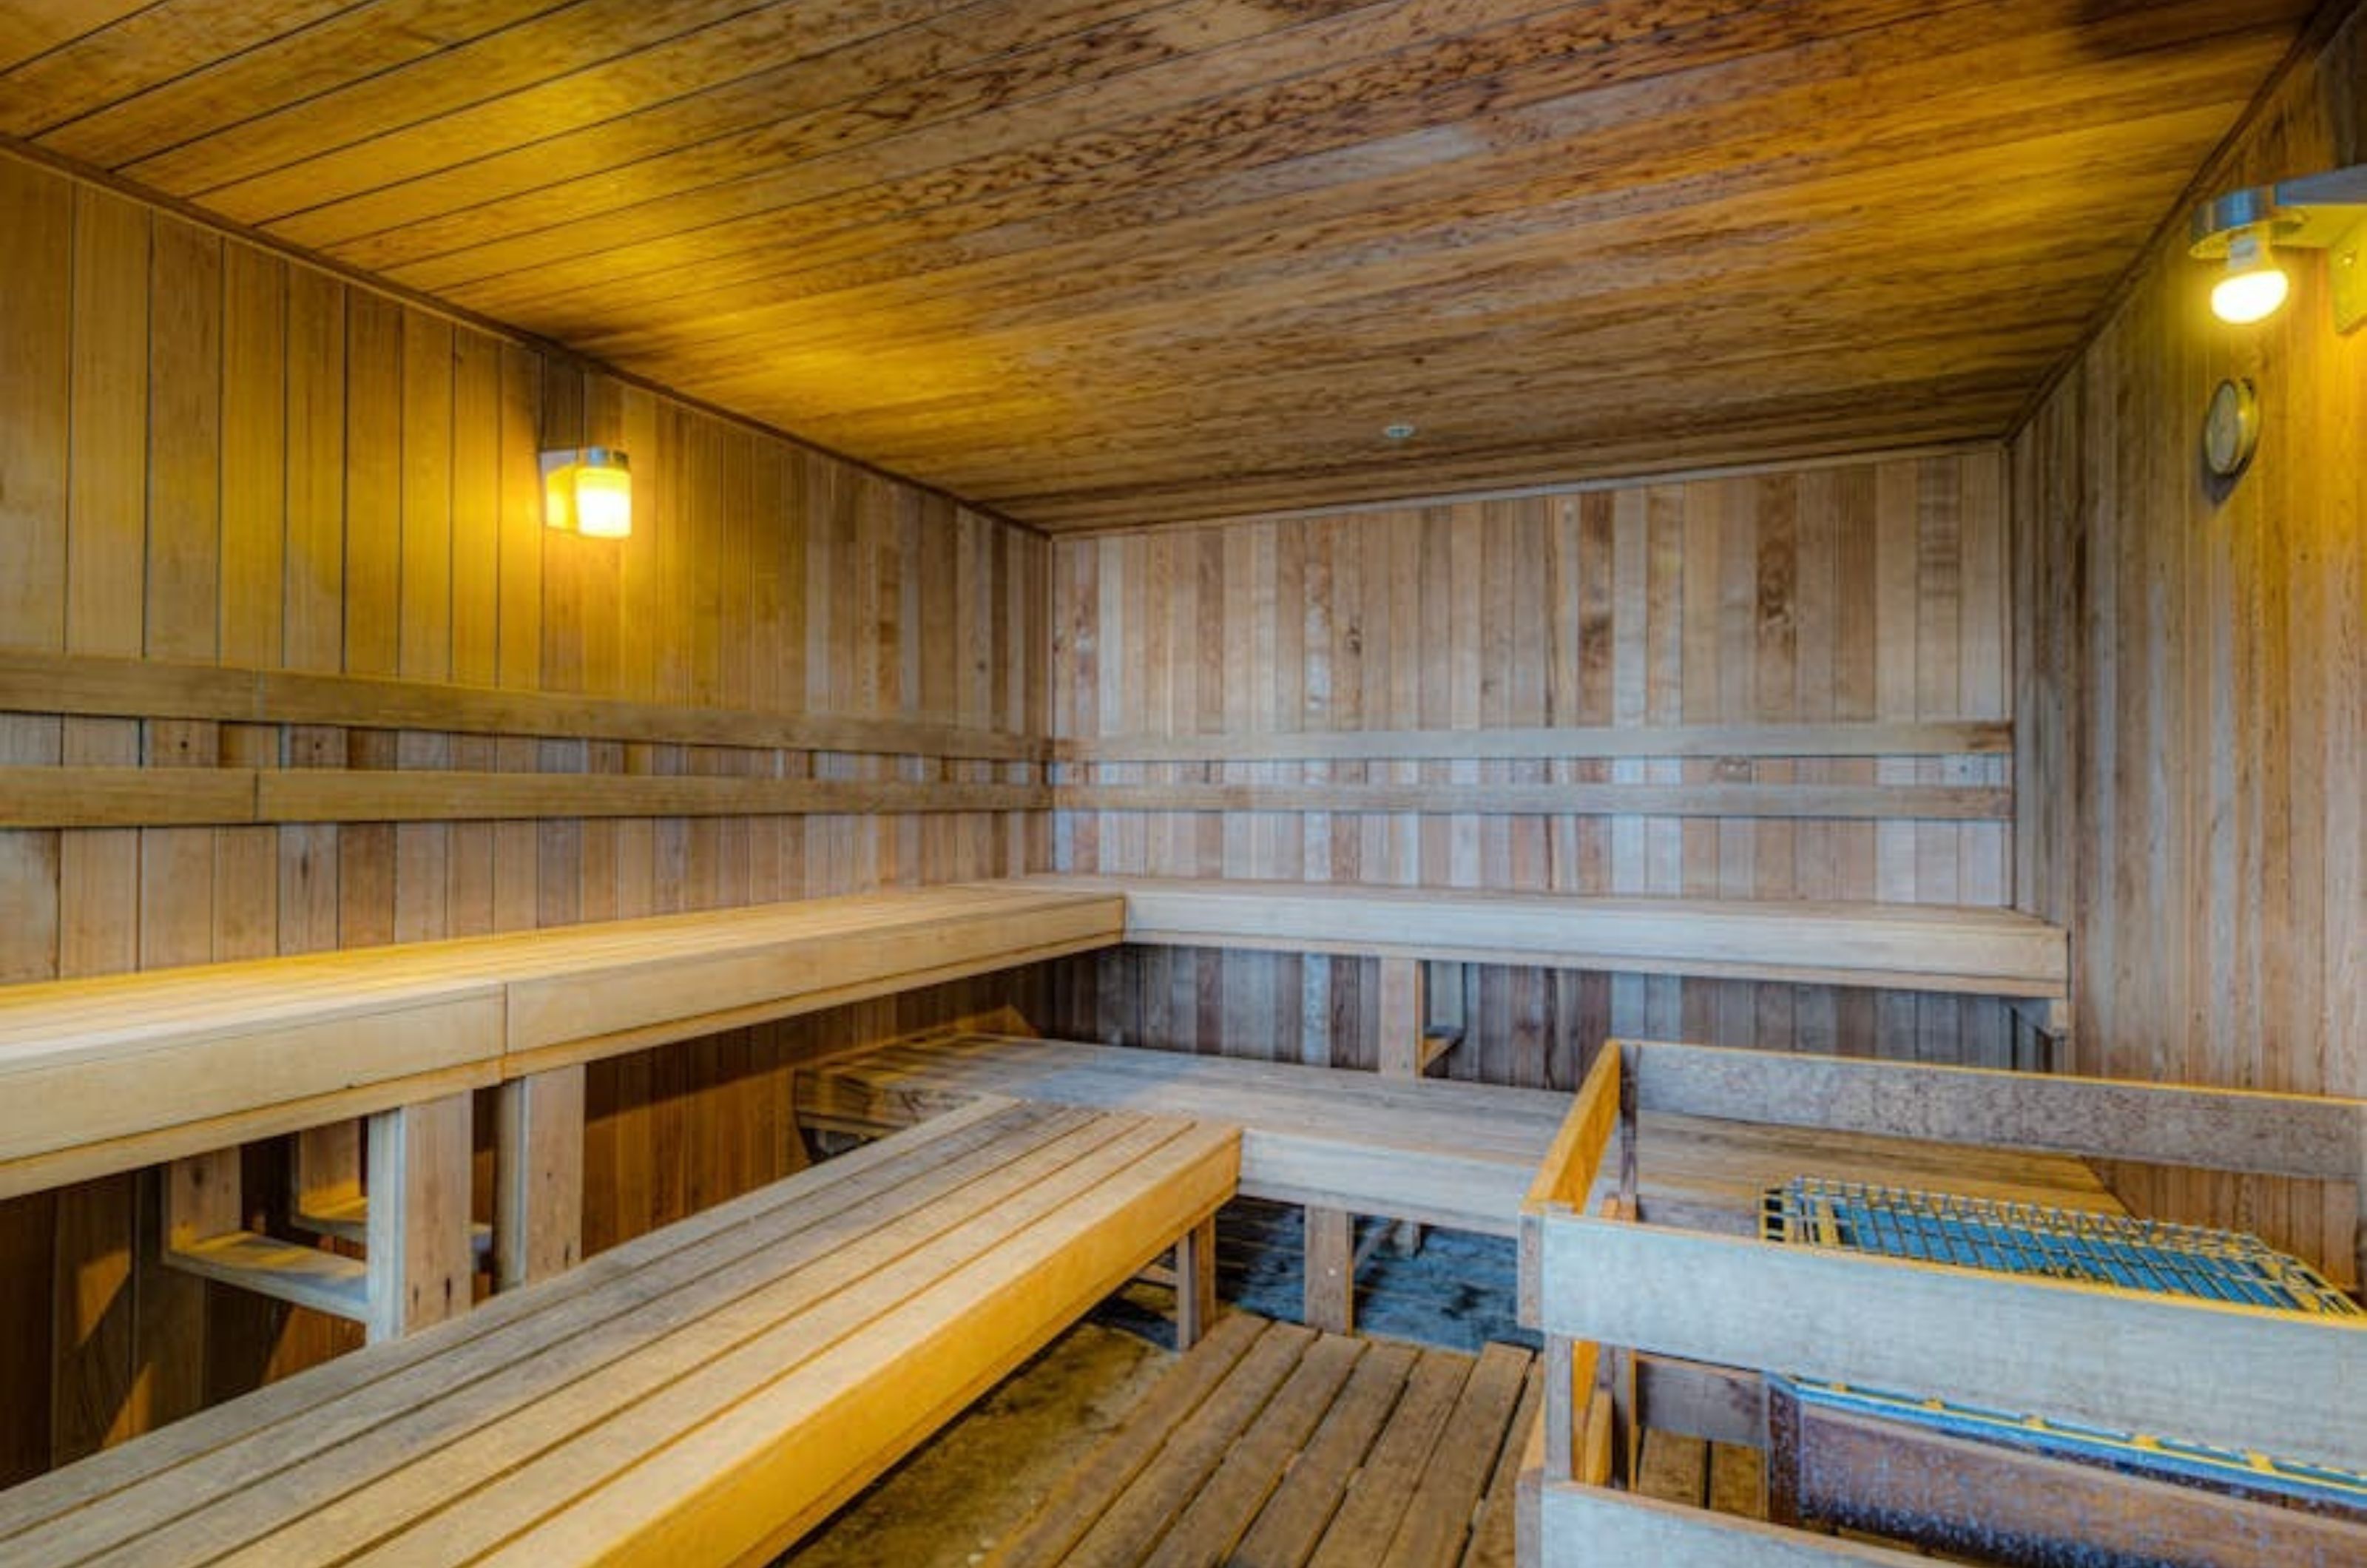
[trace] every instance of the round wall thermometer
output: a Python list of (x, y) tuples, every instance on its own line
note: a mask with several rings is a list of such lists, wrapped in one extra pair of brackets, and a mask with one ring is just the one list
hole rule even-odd
[(2204, 456), (2211, 473), (2221, 478), (2231, 478), (2240, 472), (2251, 458), (2260, 434), (2261, 412), (2255, 389), (2248, 379), (2222, 379), (2213, 393), (2207, 412), (2203, 434)]

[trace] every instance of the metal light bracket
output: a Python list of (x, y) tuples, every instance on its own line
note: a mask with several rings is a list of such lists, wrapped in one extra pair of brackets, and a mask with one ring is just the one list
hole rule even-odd
[(2190, 254), (2200, 260), (2224, 260), (2236, 235), (2258, 228), (2272, 246), (2327, 251), (2336, 329), (2347, 333), (2367, 320), (2367, 164), (2228, 193), (2198, 206), (2190, 226)]

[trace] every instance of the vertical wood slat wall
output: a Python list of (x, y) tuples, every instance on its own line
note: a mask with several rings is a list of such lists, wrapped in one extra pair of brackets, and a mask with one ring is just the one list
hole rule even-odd
[[(1056, 736), (1258, 737), (1275, 732), (1617, 726), (1634, 730), (1638, 756), (1559, 761), (1075, 762), (1067, 776), (1079, 784), (2006, 784), (2006, 756), (1759, 759), (1650, 756), (1657, 731), (1682, 725), (2010, 718), (2003, 462), (1996, 449), (1511, 500), (1059, 538), (1052, 548), (1053, 716)], [(2012, 895), (2010, 822), (1708, 818), (1062, 810), (1056, 818), (1055, 861), (1065, 870), (1762, 898), (1815, 897), (2005, 905)], [(2010, 1015), (1995, 1000), (1720, 981), (1487, 968), (1475, 972), (1471, 1043), (1447, 1059), (1455, 1075), (1568, 1088), (1606, 1031), (1717, 1043), (2006, 1064), (2014, 1046)], [(1136, 949), (1061, 964), (1054, 1024), (1058, 1032), (1358, 1066), (1371, 1066), (1373, 966), (1344, 959)]]
[[(383, 296), (44, 167), (0, 157), (0, 650), (396, 678), (429, 705), (449, 686), (629, 699), (657, 705), (926, 723), (1000, 737), (1044, 733), (1044, 541), (946, 500)], [(14, 981), (481, 932), (1019, 872), (1047, 862), (1043, 812), (585, 819), (0, 830), (0, 980)], [(330, 1352), (339, 1327), (147, 1265), (133, 1242), (153, 1221), (151, 1184), (124, 1176), (0, 1205), (0, 1483), (147, 1427)], [(1026, 782), (1041, 772), (1023, 761), (58, 712), (0, 712), (0, 765), (387, 769)], [(784, 1064), (812, 1043), (997, 1010), (1038, 981), (1021, 975), (598, 1066), (590, 1087), (587, 1239), (613, 1241), (797, 1159), (778, 1118)], [(552, 534), (540, 523), (537, 449), (587, 440), (624, 446), (636, 465), (636, 531), (620, 545)], [(266, 1150), (249, 1151), (249, 1194), (269, 1201), (285, 1173)]]
[[(2367, 1097), (2367, 330), (2333, 333), (2323, 255), (2290, 253), (2294, 298), (2268, 323), (2231, 329), (2207, 312), (2208, 273), (2172, 239), (2147, 262), (2134, 289), (2012, 445), (2021, 730), (2017, 881), (2022, 907), (2072, 929), (2079, 1071), (2139, 1078)], [(2355, 11), (2316, 60), (2292, 73), (2232, 149), (2211, 188), (2231, 189), (2367, 161), (2367, 12)], [(2250, 1228), (2348, 1276), (2354, 1201), (2344, 1188), (2124, 1168), (2114, 1184), (2139, 1209)], [(2202, 412), (2218, 379), (2253, 378), (2265, 413), (2262, 440), (2248, 470), (2231, 485), (2211, 482), (2197, 456)]]

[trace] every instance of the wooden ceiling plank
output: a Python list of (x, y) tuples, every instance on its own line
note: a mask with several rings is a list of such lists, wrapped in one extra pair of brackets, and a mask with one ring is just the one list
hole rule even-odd
[[(1789, 371), (1816, 372), (1833, 352), (1819, 345), (1770, 353), (1751, 365), (1670, 377), (1666, 387), (1603, 406), (1594, 375), (1591, 397), (1584, 361), (1557, 376), (1508, 376), (1472, 398), (1476, 412), (1431, 426), (1433, 439), (1393, 448), (1373, 423), (1373, 405), (1342, 393), (1302, 413), (1286, 403), (1230, 417), (1208, 436), (1179, 423), (1174, 435), (1177, 456), (1145, 455), (1121, 437), (1098, 443), (1081, 436), (1052, 444), (1056, 423), (1008, 423), (1047, 433), (1046, 450), (1023, 438), (996, 453), (973, 441), (933, 457), (982, 492), (1008, 487), (985, 481), (989, 475), (1026, 478), (1057, 469), (1071, 478), (1088, 477), (1094, 469), (1159, 479), (1189, 478), (1212, 467), (1230, 470), (1284, 449), (1297, 453), (1310, 469), (1379, 461), (1414, 461), (1443, 454), (1485, 457), (1513, 448), (1580, 447), (1648, 431), (1731, 426), (1754, 417), (1772, 423), (1773, 410), (1795, 405), (1806, 416), (1824, 402), (1843, 400), (1853, 389), (1863, 405), (1889, 404), (1897, 387), (1955, 384), (1976, 389), (2021, 375), (2040, 358), (2036, 328), (2020, 346), (2003, 345), (1978, 365), (1962, 367), (1943, 355), (1909, 357), (1895, 349), (1858, 384), (1827, 381), (1797, 389), (1764, 379)], [(1975, 426), (1955, 432), (1965, 439), (1996, 434)]]
[[(572, 74), (755, 11), (783, 11), (764, 0), (573, 0), (564, 6), (311, 99), (126, 165), (126, 176), (182, 197), (204, 197), (295, 162), (368, 141), (538, 84)], [(214, 209), (242, 222), (254, 220), (243, 206), (227, 202)]]
[[(1019, 153), (972, 159), (888, 185), (863, 183), (879, 171), (870, 164), (840, 194), (775, 211), (701, 222), (690, 232), (655, 235), (572, 256), (562, 254), (600, 224), (577, 225), (391, 272), (414, 286), (447, 289), (480, 309), (507, 314), (556, 289), (704, 265), (750, 246), (791, 253), (838, 226), (868, 223), (1016, 189), (1039, 210), (1070, 209), (1101, 195), (1186, 182), (1385, 134), (1445, 124), (1472, 143), (1480, 133), (1456, 124), (1456, 116), (1547, 102), (1576, 119), (1573, 131), (1602, 125), (1632, 95), (1645, 105), (1637, 111), (1663, 124), (1706, 112), (1737, 91), (1770, 95), (1795, 79), (1822, 80), (1825, 88), (1782, 95), (1805, 111), (1849, 102), (1848, 73), (1892, 65), (1906, 69), (1938, 54), (1965, 52), (2030, 29), (2001, 28), (1993, 14), (1976, 9), (1904, 28), (1827, 45), (1807, 61), (1786, 55), (1689, 70), (1651, 94), (1603, 93), (1607, 105), (1546, 90), (1579, 70), (1565, 62), (1512, 82), (1491, 78), (1460, 85), (1464, 99), (1409, 97), (1388, 90), (1389, 79), (1347, 67), (1329, 78), (1341, 94), (1361, 85), (1378, 95), (1353, 115), (1292, 118), (1296, 137), (1277, 136), (1273, 116), (1250, 104), (1217, 141), (1192, 141), (1195, 127), (1215, 112), (1204, 107), (1178, 116), (1140, 116), (1125, 122), (1123, 142), (1112, 130)], [(2041, 33), (2033, 47), (2069, 50), (2077, 36)], [(512, 275), (463, 280), (454, 274), (499, 265)], [(2204, 13), (2193, 0), (2175, 7), (2190, 19)], [(1653, 115), (1650, 100), (1664, 94), (1669, 107)], [(2288, 0), (2247, 0), (2250, 6), (2282, 6)]]
[[(566, 334), (589, 351), (629, 364), (655, 355), (693, 378), (729, 367), (733, 344), (770, 356), (785, 336), (807, 353), (857, 342), (873, 355), (958, 344), (974, 348), (1071, 329), (1120, 352), (1114, 333), (1219, 335), (1315, 325), (1319, 320), (1468, 306), (1453, 296), (1515, 305), (1524, 297), (1582, 298), (1637, 288), (1665, 296), (1737, 266), (1860, 264), (1879, 276), (1905, 265), (1944, 265), (1963, 240), (1988, 243), (2036, 262), (2055, 252), (2094, 253), (2098, 237), (2142, 234), (2184, 182), (2186, 164), (2160, 152), (2164, 141), (2207, 147), (2237, 111), (2233, 98), (2208, 96), (2223, 68), (2157, 94), (2151, 85), (2110, 97), (2083, 85), (2058, 111), (2028, 117), (2046, 132), (2010, 145), (1985, 137), (1980, 121), (1961, 141), (1977, 149), (1902, 163), (1845, 125), (1830, 138), (1829, 163), (1802, 148), (1752, 168), (1700, 172), (1652, 165), (1639, 148), (1636, 188), (1552, 203), (1528, 186), (1505, 203), (1508, 221), (1467, 224), (1415, 199), (1346, 234), (1248, 228), (1226, 214), (1138, 238), (1028, 252), (947, 276), (926, 274), (732, 310), (708, 298), (691, 321), (606, 333), (574, 322)], [(2020, 176), (2019, 164), (2077, 170), (2094, 196)], [(2154, 105), (2199, 105), (2169, 117), (2134, 118)], [(1704, 197), (1687, 207), (1662, 204), (1679, 191)]]
[(288, 0), (267, 6), (243, 0), (162, 0), (0, 73), (0, 132), (30, 140), (57, 124), (91, 112), (336, 13), (356, 0)]
[(54, 126), (40, 136), (40, 144), (52, 152), (111, 169), (321, 96), (341, 86), (558, 7), (564, 0), (372, 0), (324, 17)]
[[(1659, 225), (1532, 237), (1376, 261), (1360, 267), (1258, 280), (1241, 291), (1210, 290), (1079, 317), (1068, 332), (1038, 321), (1009, 332), (982, 321), (942, 333), (900, 334), (895, 313), (844, 312), (854, 326), (843, 344), (820, 318), (787, 334), (794, 348), (746, 338), (732, 354), (675, 352), (663, 357), (680, 375), (729, 387), (730, 377), (768, 366), (793, 378), (806, 355), (823, 362), (843, 348), (858, 345), (874, 365), (873, 386), (838, 389), (828, 400), (834, 417), (855, 419), (897, 400), (893, 386), (905, 362), (960, 355), (997, 379), (1023, 372), (1078, 373), (1089, 367), (1063, 353), (1077, 344), (1089, 358), (1130, 365), (1156, 351), (1183, 380), (1214, 386), (1242, 367), (1198, 367), (1195, 356), (1240, 355), (1245, 365), (1274, 352), (1300, 367), (1330, 339), (1345, 353), (1381, 352), (1427, 342), (1433, 319), (1500, 320), (1542, 311), (1545, 325), (1586, 333), (1640, 320), (1666, 334), (1670, 301), (1709, 291), (1682, 321), (1693, 360), (1716, 350), (1719, 315), (1741, 305), (1838, 326), (1886, 305), (1885, 292), (1944, 306), (1955, 294), (1974, 295), (1988, 265), (2051, 288), (2111, 271), (2112, 247), (2089, 243), (2059, 206), (2047, 215), (2046, 243), (2033, 250), (2010, 218), (1962, 200), (1962, 212), (1936, 215), (1924, 209), (1950, 199), (1952, 187), (1933, 181), (1923, 188), (1852, 187), (1879, 211), (1840, 214), (1850, 227), (1820, 223), (1813, 205), (1796, 206), (1778, 242), (1753, 243), (1748, 213), (1771, 217), (1774, 201), (1746, 203), (1746, 218), (1727, 230), (1663, 234)], [(2137, 147), (2120, 156), (2100, 156), (2090, 139), (2062, 137), (2044, 149), (2104, 180), (2150, 192), (2176, 180), (2177, 169)], [(2098, 199), (2084, 216), (2140, 225), (2160, 197)], [(1831, 272), (1876, 281), (1839, 293), (1818, 287)], [(2077, 315), (2089, 303), (2074, 288), (2056, 308)], [(1737, 326), (1746, 342), (1761, 329), (1749, 313)], [(1447, 367), (1430, 362), (1423, 378), (1433, 385)]]
[(11, 68), (103, 29), (153, 4), (153, 0), (18, 0), (0, 10), (0, 70)]
[[(1310, 0), (1272, 15), (1228, 5), (1164, 6), (989, 64), (987, 70), (916, 93), (901, 86), (827, 113), (779, 119), (742, 135), (685, 150), (641, 171), (638, 195), (663, 189), (669, 201), (728, 188), (742, 199), (770, 201), (762, 186), (819, 158), (838, 154), (826, 170), (803, 170), (798, 188), (860, 189), (890, 178), (923, 176), (956, 161), (1023, 149), (1053, 134), (1093, 130), (1121, 99), (1128, 113), (1213, 97), (1263, 100), (1278, 90), (1275, 82), (1317, 62), (1403, 52), (1408, 27), (1435, 28), (1442, 58), (1452, 58), (1459, 39), (1444, 33), (1473, 12), (1474, 0)], [(352, 252), (356, 265), (393, 267), (613, 213), (663, 224), (630, 188), (592, 179), (551, 187), (529, 201), (461, 214), (378, 237), (380, 247)], [(844, 156), (866, 144), (878, 147), (867, 161)], [(1732, 6), (1737, 0), (1684, 0), (1689, 6)], [(1633, 12), (1644, 0), (1623, 0), (1621, 8)], [(1122, 96), (1104, 85), (1123, 77)]]
[[(1853, 403), (1803, 423), (1787, 409), (1780, 430), (1725, 426), (1715, 430), (1670, 432), (1541, 454), (1532, 451), (1502, 459), (1441, 458), (1430, 461), (1296, 469), (1285, 474), (1213, 471), (1187, 482), (1054, 488), (1057, 471), (1039, 476), (1035, 486), (1014, 486), (1005, 501), (1026, 511), (1048, 533), (1075, 528), (1138, 527), (1175, 521), (1245, 516), (1319, 505), (1377, 506), (1411, 494), (1446, 497), (1509, 487), (1610, 479), (1639, 483), (1657, 474), (1701, 468), (1788, 463), (1898, 449), (1964, 446), (1975, 439), (1954, 433), (1959, 418), (1922, 407), (1886, 409), (1874, 417)], [(2003, 389), (1991, 388), (1999, 410), (1989, 426), (1999, 428), (2011, 416)]]
[[(2036, 326), (2015, 341), (1988, 347), (1976, 358), (1944, 353), (1908, 356), (1893, 348), (1868, 352), (1837, 366), (1829, 348), (1800, 348), (1766, 355), (1748, 376), (1740, 367), (1722, 377), (1686, 378), (1648, 402), (1624, 403), (1613, 413), (1591, 406), (1583, 385), (1523, 383), (1498, 390), (1476, 412), (1426, 425), (1430, 450), (1482, 458), (1499, 450), (1584, 451), (1600, 442), (1653, 430), (1743, 427), (1737, 416), (1772, 406), (1813, 410), (1821, 400), (1886, 405), (1903, 386), (1994, 387), (2033, 373), (2062, 328), (2052, 334)], [(1014, 480), (1036, 483), (1056, 471), (1065, 483), (1100, 483), (1125, 477), (1173, 479), (1258, 463), (1271, 466), (1291, 453), (1311, 468), (1405, 460), (1381, 438), (1376, 420), (1389, 418), (1390, 402), (1378, 400), (1343, 409), (1335, 404), (1294, 419), (1288, 412), (1240, 415), (1150, 457), (1121, 438), (1099, 446), (1087, 442), (1042, 447), (1025, 440), (1013, 444), (1014, 457), (996, 457), (974, 442), (934, 458), (976, 492), (1000, 500)], [(1769, 394), (1761, 375), (1829, 373), (1831, 379)], [(1996, 434), (1965, 415), (1949, 430), (1953, 439)], [(1525, 420), (1502, 411), (1535, 410)]]
[[(441, 288), (559, 261), (594, 258), (694, 228), (708, 233), (835, 195), (860, 194), (875, 216), (924, 202), (957, 201), (991, 190), (1048, 182), (1057, 190), (1064, 175), (1154, 155), (1180, 161), (1217, 144), (1264, 141), (1274, 157), (1295, 149), (1283, 129), (1322, 124), (1461, 80), (1493, 77), (1518, 62), (1554, 78), (1583, 78), (1615, 55), (1601, 34), (1627, 35), (1637, 7), (1685, 4), (1717, 17), (1750, 8), (1746, 0), (1618, 0), (1595, 7), (1557, 6), (1491, 26), (1488, 0), (1383, 0), (1383, 4), (1031, 100), (1013, 113), (949, 121), (848, 150), (772, 167), (523, 234), (479, 241), (416, 261), (378, 264), (415, 287)], [(1654, 35), (1632, 47), (1663, 69), (1677, 69), (1682, 57)]]
[[(516, 229), (621, 205), (620, 190), (678, 186), (697, 178), (699, 165), (773, 156), (757, 140), (829, 146), (885, 136), (954, 114), (1006, 108), (1038, 84), (1134, 68), (1182, 47), (1167, 35), (1204, 41), (1283, 26), (1283, 17), (1223, 0), (986, 0), (941, 17), (920, 17), (913, 24), (569, 130), (572, 106), (546, 103), (555, 84), (515, 95), (351, 154), (350, 167), (312, 167), (309, 178), (369, 185), (347, 197), (270, 221), (283, 237), (309, 245), (342, 245), (357, 265), (383, 265), (402, 254), (377, 254), (368, 240), (426, 254), (468, 239), (468, 225), (493, 203)], [(427, 156), (447, 160), (439, 166), (390, 186), (388, 173), (424, 164)], [(422, 156), (407, 143), (431, 137), (438, 152)], [(445, 148), (476, 150), (470, 161), (454, 164)], [(1308, 0), (1337, 8), (1373, 0)], [(451, 239), (438, 238), (438, 222), (451, 226)], [(640, 68), (647, 53), (619, 67)]]
[(634, 51), (518, 85), (510, 91), (307, 154), (302, 126), (277, 127), (279, 164), (211, 189), (208, 203), (245, 222), (274, 225), (290, 242), (317, 246), (376, 231), (430, 211), (457, 210), (647, 158), (680, 145), (728, 133), (810, 101), (829, 101), (844, 72), (932, 72), (940, 55), (966, 48), (962, 37), (944, 37), (937, 25), (965, 25), (979, 0), (874, 0), (870, 4), (821, 10), (769, 4)]

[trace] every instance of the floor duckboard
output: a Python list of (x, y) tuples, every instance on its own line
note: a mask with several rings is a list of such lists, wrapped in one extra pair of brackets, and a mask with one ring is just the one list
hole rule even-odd
[(1533, 1408), (1537, 1360), (1527, 1349), (1493, 1344), (1478, 1355), (1314, 1332), (1234, 1310), (1209, 1341), (1180, 1361), (1123, 1427), (985, 1561), (995, 1568), (1210, 1568), (1218, 1562), (1263, 1568), (1328, 1568), (1331, 1563), (1437, 1568), (1502, 1560), (1511, 1472), (1502, 1457), (1521, 1441), (1517, 1416)]

